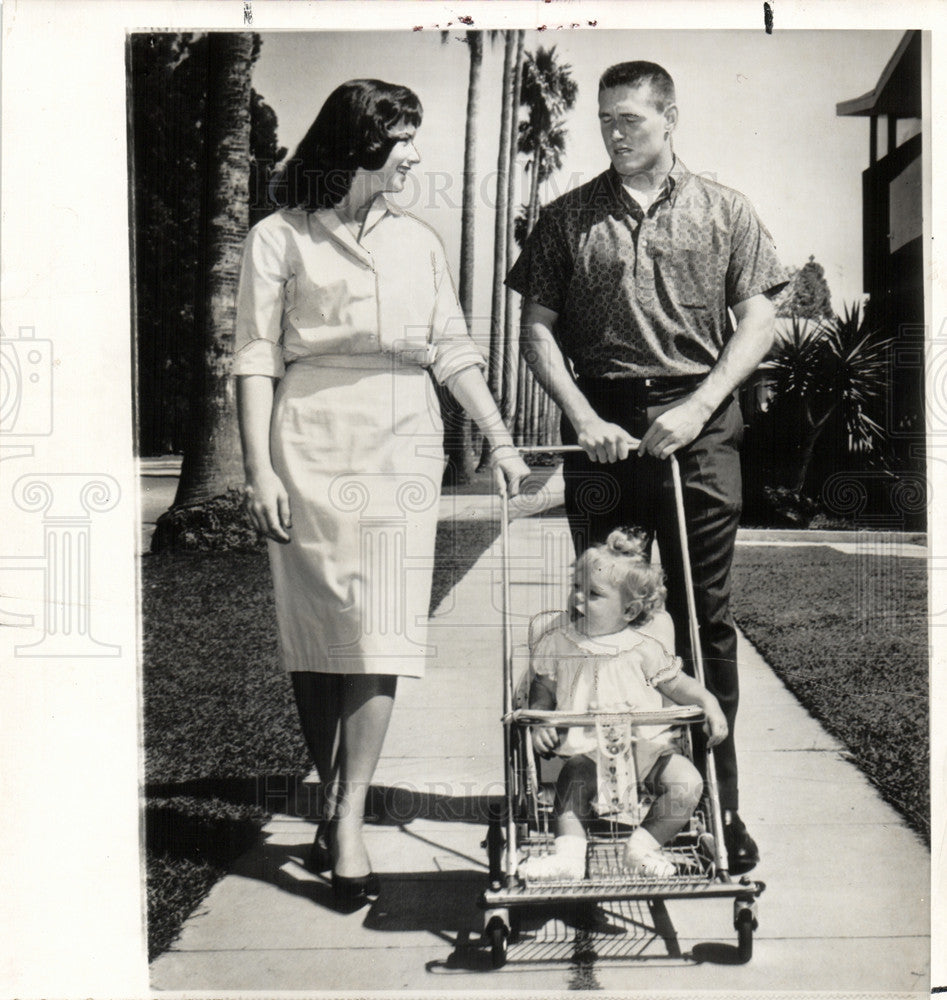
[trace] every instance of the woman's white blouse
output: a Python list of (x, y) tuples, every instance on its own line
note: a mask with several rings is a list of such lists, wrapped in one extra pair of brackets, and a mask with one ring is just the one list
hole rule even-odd
[(296, 358), (325, 356), (328, 362), (376, 365), (430, 363), (435, 378), (442, 384), (464, 368), (484, 365), (483, 356), (468, 333), (439, 237), (424, 223), (379, 196), (370, 211), (358, 240), (334, 210), (282, 209), (252, 227), (244, 247), (236, 305), (234, 374), (280, 377)]

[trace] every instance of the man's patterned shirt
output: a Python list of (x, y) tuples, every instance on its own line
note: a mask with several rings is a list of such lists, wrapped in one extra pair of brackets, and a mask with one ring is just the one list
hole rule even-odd
[(778, 260), (772, 239), (743, 194), (688, 171), (676, 158), (662, 193), (646, 213), (623, 188), (614, 167), (545, 206), (521, 254), (507, 277), (508, 286), (558, 314), (555, 333), (561, 348), (580, 375), (589, 377), (693, 375), (708, 372), (734, 329), (727, 309), (759, 293), (774, 295), (786, 284), (786, 275)]

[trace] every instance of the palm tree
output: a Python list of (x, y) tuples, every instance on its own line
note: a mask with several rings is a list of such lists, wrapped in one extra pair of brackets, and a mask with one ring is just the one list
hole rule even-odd
[[(561, 167), (567, 132), (564, 123), (566, 115), (575, 105), (579, 88), (571, 76), (571, 67), (558, 61), (555, 46), (546, 49), (540, 46), (535, 54), (526, 52), (523, 66), (521, 103), (527, 110), (527, 118), (519, 123), (518, 148), (527, 158), (526, 169), (530, 175), (530, 195), (526, 215), (525, 233), (531, 232), (538, 218), (540, 185)], [(555, 426), (558, 422), (557, 410), (539, 386), (521, 358), (517, 379), (518, 386), (514, 427), (515, 439), (520, 443), (549, 443), (555, 440)]]
[[(518, 323), (514, 323), (514, 303), (516, 294), (508, 287), (505, 292), (503, 347), (503, 367), (504, 375), (501, 398), (501, 414), (508, 425), (512, 421), (516, 406), (517, 386), (516, 374), (518, 357)], [(513, 251), (516, 244), (516, 215), (515, 208), (516, 174), (515, 170), (518, 148), (518, 138), (516, 143), (511, 142), (509, 150), (508, 187), (506, 209), (506, 256), (504, 269), (507, 274), (513, 262)], [(517, 119), (521, 101), (524, 56), (525, 30), (519, 29), (516, 33), (516, 51), (514, 59), (513, 89), (512, 100), (513, 118)], [(518, 119), (514, 124), (518, 135)]]
[[(527, 119), (520, 124), (519, 149), (531, 159), (527, 167), (532, 173), (528, 220), (528, 231), (532, 229), (538, 214), (539, 184), (562, 165), (560, 155), (564, 147), (565, 131), (563, 125), (565, 116), (575, 105), (579, 88), (571, 76), (571, 65), (558, 63), (555, 46), (545, 50), (541, 45), (535, 53), (527, 53), (523, 69), (521, 101), (528, 110)], [(544, 161), (551, 156), (554, 161), (553, 165), (544, 167)]]
[(469, 317), (472, 313), (473, 301), (474, 252), (474, 223), (476, 204), (476, 170), (477, 124), (479, 114), (483, 51), (483, 32), (474, 30), (466, 31), (466, 40), (469, 52), (469, 67), (466, 114), (462, 202), (460, 265), (459, 271), (458, 294), (465, 316)]
[(259, 38), (251, 33), (214, 32), (207, 37), (208, 81), (205, 111), (205, 186), (202, 202), (198, 259), (200, 263), (195, 308), (196, 353), (190, 429), (174, 506), (190, 506), (207, 500), (244, 481), (236, 419), (234, 389), (230, 374), (236, 288), (242, 244), (247, 233), (250, 160), (250, 72), (259, 50)]
[(134, 302), (133, 315), (137, 378), (137, 446), (141, 456), (179, 452), (188, 433), (197, 249), (201, 198), (202, 126), (206, 84), (206, 35), (135, 32), (130, 41), (131, 150), (134, 182)]
[(559, 123), (549, 129), (539, 133), (534, 132), (529, 122), (525, 121), (520, 124), (520, 138), (521, 148), (529, 149), (533, 156), (526, 164), (526, 171), (531, 176), (530, 195), (526, 216), (527, 231), (531, 231), (537, 220), (539, 212), (539, 193), (541, 184), (562, 166), (562, 158), (565, 148), (566, 129)]
[(803, 493), (817, 445), (832, 420), (838, 421), (845, 437), (845, 446), (849, 456), (857, 454), (878, 465), (883, 462), (884, 429), (877, 419), (884, 400), (888, 377), (888, 351), (894, 341), (881, 336), (881, 331), (865, 319), (857, 302), (842, 314), (811, 327), (808, 320), (793, 317), (787, 337), (778, 341), (765, 366), (772, 378), (774, 412), (796, 437), (793, 449), (790, 488), (797, 494)]
[[(476, 169), (477, 121), (479, 114), (482, 65), (483, 59), (483, 31), (467, 30), (464, 39), (468, 47), (469, 59), (462, 196), (460, 261), (458, 275), (458, 298), (469, 328), (473, 307), (474, 257), (474, 225), (476, 206)], [(468, 482), (474, 470), (475, 454), (471, 421), (449, 393), (439, 387), (438, 394), (443, 414), (445, 451), (448, 461), (445, 477), (459, 483)], [(441, 31), (441, 43), (446, 43), (451, 36), (447, 31)]]
[(504, 354), (502, 341), (504, 300), (503, 289), (507, 257), (509, 183), (513, 117), (515, 36), (513, 31), (507, 29), (504, 33), (504, 55), (501, 98), (500, 133), (497, 168), (494, 243), (494, 251), (488, 384), (495, 398), (501, 400), (504, 380), (503, 361)]
[[(562, 166), (562, 156), (565, 150), (566, 129), (559, 123), (554, 124), (545, 131), (536, 132), (530, 121), (520, 123), (520, 135), (521, 147), (532, 148), (533, 157), (526, 165), (526, 169), (531, 175), (530, 200), (520, 221), (524, 237), (532, 230), (538, 217), (540, 185)], [(534, 378), (531, 371), (527, 369), (518, 379), (529, 399), (527, 425), (530, 429), (528, 435), (530, 444), (557, 444), (559, 415), (558, 409)]]
[[(516, 47), (516, 34), (511, 30), (504, 30), (504, 56), (501, 95), (500, 133), (497, 166), (493, 272), (489, 353), (488, 386), (498, 403), (502, 399), (507, 378), (504, 366), (506, 351), (503, 339), (505, 298), (503, 282), (508, 266), (509, 253), (507, 248), (511, 166), (512, 134), (514, 111), (514, 63)], [(485, 441), (482, 458), (482, 465), (489, 460), (489, 446)]]
[(261, 95), (251, 88), (250, 111), (251, 117), (250, 140), (250, 188), (249, 221), (250, 228), (272, 212), (277, 206), (269, 201), (269, 187), (272, 177), (278, 172), (280, 164), (288, 152), (287, 148), (279, 145), (277, 135), (278, 122), (276, 114)]

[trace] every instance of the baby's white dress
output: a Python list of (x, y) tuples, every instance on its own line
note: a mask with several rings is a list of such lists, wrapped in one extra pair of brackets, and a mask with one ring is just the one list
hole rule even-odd
[[(681, 658), (668, 652), (658, 640), (637, 629), (627, 628), (613, 635), (590, 637), (578, 632), (563, 613), (549, 624), (546, 631), (531, 644), (530, 670), (536, 675), (548, 677), (556, 683), (556, 710), (577, 713), (596, 711), (614, 713), (657, 710), (673, 704), (655, 686), (677, 676), (682, 668)], [(660, 757), (677, 751), (677, 728), (669, 725), (634, 726), (633, 758), (638, 779), (644, 780)], [(600, 748), (596, 726), (572, 726), (555, 749), (556, 755), (567, 757), (582, 754), (596, 755)]]

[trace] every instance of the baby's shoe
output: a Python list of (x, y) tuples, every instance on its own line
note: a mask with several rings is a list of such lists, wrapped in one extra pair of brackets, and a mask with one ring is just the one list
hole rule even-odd
[(626, 843), (624, 854), (624, 867), (632, 875), (663, 878), (673, 876), (677, 870), (673, 862), (662, 853), (660, 846), (653, 836), (642, 827), (638, 827)]
[(563, 835), (555, 838), (555, 849), (553, 853), (545, 855), (535, 855), (528, 857), (518, 866), (518, 876), (527, 881), (544, 881), (579, 880), (584, 878), (586, 867), (586, 838), (573, 835)]

